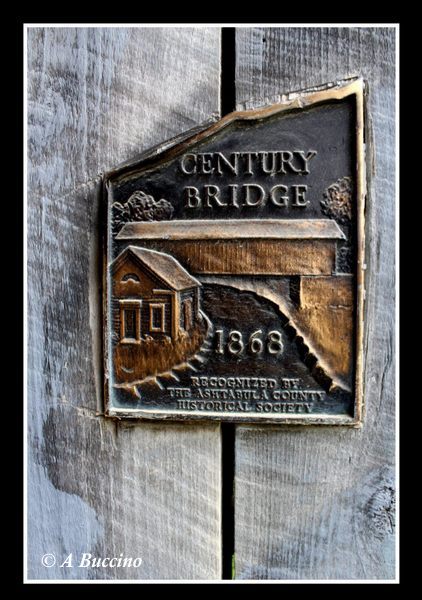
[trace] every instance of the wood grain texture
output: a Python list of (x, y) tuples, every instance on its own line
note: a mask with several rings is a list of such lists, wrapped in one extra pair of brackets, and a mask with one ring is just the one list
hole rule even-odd
[(310, 343), (322, 361), (327, 363), (341, 381), (350, 388), (352, 378), (354, 358), (353, 346), (354, 314), (353, 287), (355, 282), (352, 275), (338, 274), (330, 277), (302, 277), (299, 282), (299, 305), (294, 312), (294, 317), (300, 324), (301, 332), (308, 343)]
[(331, 240), (312, 240), (308, 241), (300, 240), (243, 240), (241, 246), (236, 239), (229, 241), (224, 240), (210, 241), (206, 240), (188, 241), (175, 241), (166, 239), (159, 242), (142, 239), (142, 243), (145, 248), (169, 253), (184, 265), (192, 274), (201, 275), (231, 274), (236, 275), (244, 274), (253, 275), (294, 275), (301, 273), (319, 275), (331, 273), (335, 267), (335, 242)]
[[(220, 516), (220, 433), (218, 425), (126, 424), (104, 419), (102, 411), (101, 317), (99, 233), (100, 173), (150, 147), (219, 113), (220, 37), (219, 29), (57, 28), (30, 28), (28, 35), (28, 390), (28, 577), (32, 579), (217, 579), (221, 576)], [(83, 551), (98, 557), (143, 557), (140, 568), (76, 568)], [(58, 563), (73, 552), (74, 568), (42, 567), (42, 554), (55, 553)]]
[(296, 428), (262, 428), (238, 426), (236, 436), (235, 523), (236, 578), (244, 579), (394, 579), (394, 412), (395, 408), (394, 351), (394, 256), (395, 238), (394, 185), (395, 101), (395, 31), (387, 28), (244, 28), (236, 32), (236, 89), (239, 109), (260, 106), (277, 99), (281, 93), (298, 90), (355, 75), (361, 75), (369, 84), (368, 115), (368, 136), (371, 145), (370, 180), (366, 214), (367, 262), (364, 356), (366, 418), (362, 430)]

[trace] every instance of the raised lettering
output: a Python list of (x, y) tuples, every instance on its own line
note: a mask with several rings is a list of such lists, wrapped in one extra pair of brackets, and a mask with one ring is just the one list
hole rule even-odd
[(277, 185), (272, 188), (270, 192), (270, 196), (271, 200), (276, 206), (287, 207), (288, 203), (288, 196), (282, 195), (288, 192), (287, 186), (283, 185)]
[(213, 154), (211, 153), (203, 153), (205, 154), (200, 154), (198, 155), (199, 159), (200, 171), (204, 174), (210, 174), (214, 172), (214, 168), (212, 166), (212, 162)]
[(261, 167), (264, 173), (273, 175), (277, 172), (276, 159), (276, 152), (261, 152)]
[(301, 169), (296, 169), (292, 163), (293, 161), (294, 155), (293, 157), (293, 152), (289, 151), (282, 151), (279, 153), (280, 159), (280, 167), (278, 171), (284, 174), (286, 174), (286, 166), (288, 166), (288, 170), (293, 173), (297, 173), (301, 172)]
[[(195, 154), (185, 154), (182, 158), (180, 162), (180, 166), (183, 173), (187, 175), (191, 175), (195, 173), (197, 168), (196, 163), (197, 158)], [(191, 170), (187, 170), (187, 164), (191, 163)]]
[(228, 158), (221, 152), (216, 153), (217, 157), (217, 166), (216, 170), (219, 175), (223, 174), (222, 168), (222, 164), (227, 167), (234, 175), (238, 175), (238, 161), (239, 153), (235, 152), (231, 154), (231, 160), (234, 162), (230, 162)]
[(199, 191), (196, 187), (192, 186), (185, 187), (186, 202), (185, 206), (188, 208), (196, 208), (200, 206), (201, 206), (201, 199), (199, 195)]
[(221, 201), (219, 197), (220, 191), (218, 186), (214, 185), (206, 185), (204, 186), (204, 190), (206, 197), (206, 205), (211, 208), (212, 206), (210, 202), (210, 200), (214, 200), (217, 205), (220, 206), (227, 206), (227, 204)]
[(247, 174), (252, 175), (254, 174), (252, 166), (252, 157), (255, 157), (259, 154), (256, 152), (244, 152), (240, 155), (245, 158), (246, 167), (244, 173)]
[[(260, 185), (256, 184), (245, 184), (244, 186), (245, 190), (245, 194), (244, 205), (251, 206), (256, 206), (260, 205), (263, 201), (265, 197), (265, 191)], [(251, 196), (251, 190), (255, 190), (260, 196), (254, 200)]]
[(309, 168), (309, 161), (317, 155), (317, 151), (311, 150), (309, 151), (305, 157), (305, 152), (301, 151), (296, 151), (295, 154), (300, 156), (303, 160), (304, 166), (301, 172), (303, 174), (308, 174), (310, 173)]
[(310, 202), (305, 199), (305, 195), (307, 191), (307, 186), (305, 185), (293, 185), (292, 187), (294, 191), (292, 206), (299, 207), (304, 207), (309, 204), (309, 203)]
[(239, 206), (237, 198), (238, 185), (236, 184), (229, 184), (228, 186), (231, 191), (231, 196), (230, 201), (231, 199), (231, 205), (236, 206), (234, 207), (239, 208)]

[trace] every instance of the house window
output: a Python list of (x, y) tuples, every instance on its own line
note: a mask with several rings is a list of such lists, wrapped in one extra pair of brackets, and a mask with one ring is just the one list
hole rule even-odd
[(191, 299), (187, 299), (183, 301), (182, 310), (182, 326), (185, 331), (189, 331), (192, 327), (193, 323), (193, 318), (192, 301)]
[(140, 317), (141, 301), (133, 300), (120, 300), (120, 333), (121, 343), (140, 343), (141, 335), (141, 321)]
[(149, 324), (151, 332), (165, 332), (165, 303), (150, 303), (150, 322)]
[(141, 283), (140, 282), (139, 276), (134, 273), (128, 273), (124, 275), (121, 280), (122, 282), (126, 282), (131, 280), (137, 283)]
[(136, 339), (136, 309), (126, 308), (124, 311), (124, 337), (131, 339)]

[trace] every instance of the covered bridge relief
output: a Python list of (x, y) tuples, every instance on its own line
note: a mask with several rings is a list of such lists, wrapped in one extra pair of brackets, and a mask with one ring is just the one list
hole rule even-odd
[[(182, 264), (184, 273), (191, 272), (197, 277), (182, 282), (188, 289), (193, 284), (191, 292), (181, 289), (176, 293), (167, 292), (162, 314), (177, 314), (178, 328), (193, 322), (199, 314), (199, 281), (234, 287), (254, 292), (275, 303), (293, 331), (293, 337), (299, 346), (304, 360), (319, 381), (329, 388), (334, 384), (350, 392), (352, 386), (353, 348), (353, 275), (336, 272), (338, 242), (343, 244), (346, 237), (334, 219), (291, 220), (237, 220), (233, 221), (218, 220), (186, 221), (132, 222), (124, 224), (115, 239), (122, 243), (142, 244), (142, 248), (131, 245), (125, 252), (152, 257), (150, 268), (154, 268), (154, 256), (169, 256), (166, 267), (177, 270)], [(115, 291), (118, 297), (121, 289), (121, 284)], [(156, 297), (148, 302), (158, 303)], [(155, 335), (150, 330), (147, 335)], [(175, 329), (172, 336), (178, 335)]]

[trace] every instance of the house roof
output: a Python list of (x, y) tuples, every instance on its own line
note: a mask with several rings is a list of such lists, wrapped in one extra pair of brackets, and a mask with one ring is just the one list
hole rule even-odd
[(331, 219), (236, 219), (229, 220), (218, 219), (214, 220), (184, 220), (145, 222), (135, 222), (125, 223), (115, 239), (123, 240), (134, 239), (157, 240), (221, 240), (226, 239), (230, 240), (247, 239), (345, 239), (345, 235), (335, 221)]
[(129, 246), (112, 262), (111, 267), (113, 270), (125, 259), (128, 254), (132, 255), (135, 259), (145, 266), (162, 280), (172, 289), (177, 291), (200, 286), (200, 282), (188, 273), (180, 264), (176, 259), (169, 255), (164, 253), (135, 246)]

